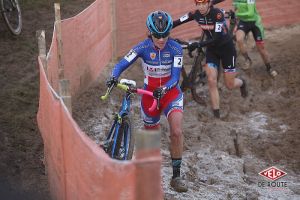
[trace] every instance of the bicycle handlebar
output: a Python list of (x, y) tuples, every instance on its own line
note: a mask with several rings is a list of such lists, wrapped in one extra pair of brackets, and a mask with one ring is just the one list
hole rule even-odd
[[(187, 47), (191, 44), (193, 43), (191, 42), (189, 42), (181, 40), (177, 38), (175, 39), (174, 40), (180, 44), (182, 48), (182, 49), (186, 49), (188, 50), (188, 54), (190, 58), (193, 58), (192, 52), (195, 50), (191, 50)], [(195, 49), (200, 49), (198, 50), (202, 49), (202, 47), (198, 47)]]
[[(140, 95), (145, 95), (152, 96), (153, 98), (153, 92), (148, 91), (143, 89), (133, 88), (129, 87), (129, 86), (124, 84), (118, 83), (117, 86), (118, 88), (123, 90), (126, 91), (130, 91), (132, 93), (136, 93)], [(114, 87), (109, 87), (111, 88), (108, 88), (105, 95), (101, 96), (102, 101), (103, 100), (106, 100), (110, 94), (113, 88)], [(154, 111), (154, 110), (157, 106), (158, 102), (157, 99), (154, 98), (153, 101), (153, 102), (150, 108), (149, 107), (149, 111)]]
[(225, 17), (226, 19), (230, 19), (235, 20), (236, 19), (235, 12), (232, 10), (227, 11), (225, 13)]
[(182, 47), (183, 49), (187, 49), (187, 48), (189, 44), (189, 42), (184, 41), (177, 38), (175, 39), (174, 40), (179, 43)]

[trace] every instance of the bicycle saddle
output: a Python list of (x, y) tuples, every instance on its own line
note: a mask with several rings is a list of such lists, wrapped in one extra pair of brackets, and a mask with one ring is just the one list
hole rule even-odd
[(136, 82), (134, 80), (122, 79), (121, 78), (120, 83), (128, 86), (136, 87)]

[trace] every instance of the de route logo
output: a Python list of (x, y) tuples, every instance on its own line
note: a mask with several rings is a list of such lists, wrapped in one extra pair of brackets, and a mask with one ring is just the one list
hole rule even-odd
[(283, 181), (277, 181), (288, 174), (282, 170), (279, 169), (273, 166), (272, 166), (260, 172), (259, 171), (259, 175), (265, 178), (270, 181), (266, 182), (264, 181), (258, 182), (258, 186), (262, 188), (286, 188), (287, 186), (287, 182)]

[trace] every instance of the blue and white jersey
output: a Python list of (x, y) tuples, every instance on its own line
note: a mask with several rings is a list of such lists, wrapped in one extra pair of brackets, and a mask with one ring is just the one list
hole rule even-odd
[(118, 78), (122, 72), (130, 66), (134, 62), (140, 57), (142, 61), (142, 65), (144, 72), (144, 82), (147, 87), (152, 90), (158, 87), (165, 86), (169, 90), (178, 84), (180, 77), (181, 70), (183, 65), (183, 58), (182, 47), (177, 42), (170, 38), (167, 41), (165, 47), (161, 50), (157, 49), (154, 45), (153, 41), (149, 38), (148, 38), (137, 45), (128, 52), (120, 62), (116, 64), (112, 72), (112, 76)]

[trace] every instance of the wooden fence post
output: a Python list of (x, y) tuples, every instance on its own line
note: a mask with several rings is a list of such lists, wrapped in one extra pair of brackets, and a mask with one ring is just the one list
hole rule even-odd
[(161, 166), (162, 158), (160, 152), (160, 131), (139, 130), (136, 135), (136, 160), (137, 164), (136, 185), (136, 199), (151, 200), (158, 200), (163, 199), (161, 184)]
[(112, 26), (111, 24), (112, 32), (112, 63), (115, 63), (117, 59), (117, 24), (116, 19), (117, 21), (116, 14), (116, 8), (117, 10), (116, 5), (117, 5), (116, 0), (111, 0), (111, 22)]
[(54, 4), (55, 12), (55, 27), (57, 44), (58, 62), (58, 68), (59, 88), (59, 94), (62, 99), (63, 99), (64, 103), (69, 111), (70, 114), (72, 114), (71, 96), (70, 87), (70, 81), (67, 79), (65, 79), (64, 68), (63, 45), (61, 29), (61, 19), (60, 6), (59, 2)]
[[(47, 63), (46, 48), (45, 31), (46, 30), (37, 30), (36, 32), (36, 36), (38, 41), (38, 45), (39, 57), (41, 60), (47, 79), (48, 77)], [(47, 158), (45, 156), (47, 155), (46, 151), (48, 150), (44, 147), (44, 155), (42, 160), (45, 168), (45, 175), (48, 175), (48, 169)]]
[(45, 31), (46, 30), (38, 30), (37, 32), (36, 30), (36, 35), (38, 42), (38, 44), (39, 56), (42, 62), (45, 73), (48, 78), (47, 64), (46, 49)]

